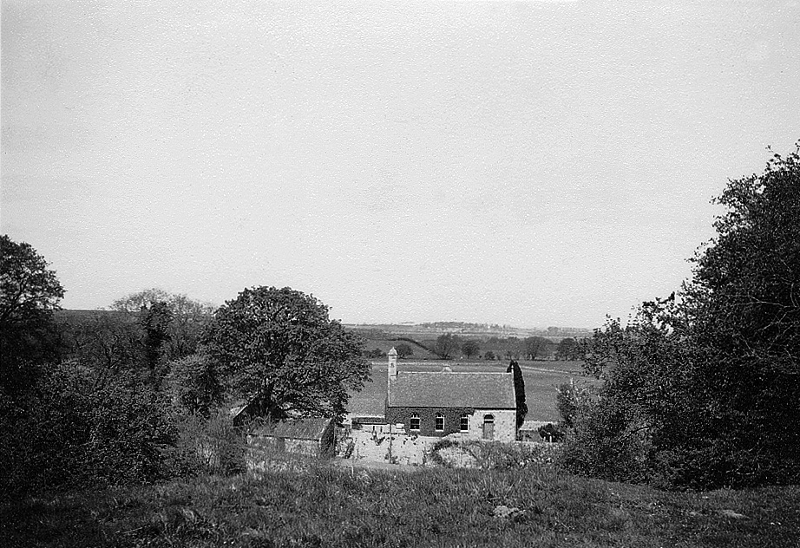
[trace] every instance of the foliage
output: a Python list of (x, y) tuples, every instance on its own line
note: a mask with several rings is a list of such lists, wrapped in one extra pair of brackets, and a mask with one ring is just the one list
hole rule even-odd
[(591, 406), (591, 412), (579, 414), (574, 427), (567, 431), (558, 462), (562, 467), (579, 474), (614, 481), (641, 482), (648, 478), (647, 456), (650, 448), (648, 432), (642, 428), (637, 416), (633, 418), (629, 407), (618, 405), (612, 400), (600, 399)]
[(262, 407), (263, 415), (276, 419), (291, 413), (303, 415), (340, 417), (344, 415), (349, 390), (360, 390), (370, 374), (369, 365), (362, 356), (362, 342), (358, 337), (344, 329), (340, 322), (329, 319), (327, 307), (312, 296), (287, 288), (257, 287), (243, 290), (236, 299), (225, 303), (217, 312), (203, 339), (208, 355), (221, 365), (233, 395), (256, 401)]
[(164, 474), (162, 449), (172, 441), (172, 430), (165, 412), (165, 402), (154, 393), (141, 387), (136, 379), (120, 374), (102, 380), (93, 372), (73, 362), (43, 367), (38, 382), (12, 397), (4, 395), (0, 401), (0, 459), (4, 463), (0, 491), (19, 492), (90, 485), (132, 483), (156, 480)]
[(519, 363), (515, 360), (511, 360), (506, 371), (507, 373), (512, 372), (515, 391), (516, 405), (516, 427), (520, 428), (524, 422), (525, 417), (528, 411), (526, 400), (525, 385), (523, 375)]
[(161, 352), (167, 361), (179, 359), (192, 354), (197, 351), (198, 342), (203, 329), (213, 318), (214, 306), (190, 298), (182, 294), (174, 294), (157, 288), (153, 288), (128, 295), (113, 302), (110, 306), (111, 310), (137, 316), (143, 311), (153, 311), (154, 304), (165, 308), (159, 312), (160, 316), (169, 313), (171, 319), (166, 323), (164, 335), (161, 339)]
[(114, 312), (96, 311), (90, 314), (77, 317), (61, 317), (58, 322), (62, 357), (68, 360), (73, 360), (84, 366), (95, 370), (96, 374), (104, 378), (122, 371), (134, 371), (142, 362), (141, 342), (142, 338), (141, 327), (134, 317)]
[(376, 348), (370, 351), (368, 350), (363, 351), (364, 357), (368, 359), (375, 359), (386, 358), (386, 353), (379, 348)]
[(534, 360), (541, 356), (545, 355), (553, 344), (550, 340), (543, 337), (535, 336), (527, 337), (524, 341), (525, 354), (527, 359)]
[(211, 474), (229, 475), (243, 472), (245, 468), (245, 443), (241, 432), (236, 429), (229, 414), (218, 410), (205, 416), (195, 413), (183, 414), (178, 417), (176, 426), (177, 436), (176, 443), (170, 452), (172, 473), (181, 477)]
[[(797, 150), (785, 158), (775, 154), (764, 173), (732, 181), (717, 201), (728, 209), (715, 223), (717, 240), (695, 259), (695, 277), (686, 292), (688, 323), (703, 364), (702, 375), (696, 375), (697, 388), (711, 404), (706, 409), (717, 418), (702, 434), (714, 440), (708, 452), (725, 452), (736, 475), (749, 483), (772, 481), (800, 480), (800, 432), (796, 427), (800, 418), (800, 318), (800, 143)], [(726, 436), (714, 436), (722, 428)]]
[(170, 311), (162, 304), (156, 303), (149, 308), (145, 308), (135, 314), (116, 311), (93, 311), (88, 314), (72, 314), (68, 311), (58, 315), (58, 323), (62, 358), (77, 361), (83, 365), (95, 369), (98, 374), (107, 376), (123, 371), (140, 375), (143, 381), (157, 387), (167, 372), (167, 367), (165, 347), (169, 340), (170, 325), (172, 318)]
[(410, 357), (413, 355), (413, 350), (410, 345), (405, 343), (401, 343), (396, 346), (396, 350), (398, 358), (402, 359)]
[(494, 352), (490, 350), (491, 351), (486, 351), (484, 354), (484, 359), (487, 360), (495, 360), (495, 356)]
[(574, 338), (566, 337), (559, 342), (556, 352), (556, 358), (560, 360), (566, 360), (570, 361), (579, 360), (581, 357), (581, 346)]
[(466, 341), (461, 345), (461, 349), (464, 355), (468, 358), (478, 355), (480, 347), (477, 341), (471, 339)]
[(461, 349), (461, 339), (457, 336), (451, 333), (446, 333), (439, 336), (436, 340), (436, 342), (433, 348), (434, 352), (439, 355), (441, 359), (449, 359)]
[(567, 383), (563, 383), (557, 387), (556, 406), (561, 418), (561, 426), (565, 428), (573, 428), (578, 418), (579, 413), (587, 412), (590, 408), (592, 400), (591, 393), (588, 388), (580, 388), (575, 385), (574, 381)]
[(800, 158), (797, 151), (786, 158), (772, 157), (764, 174), (732, 181), (717, 201), (728, 209), (715, 223), (718, 235), (695, 259), (694, 276), (677, 295), (643, 304), (626, 327), (611, 318), (603, 330), (598, 330), (587, 346), (586, 370), (605, 381), (597, 402), (588, 404), (576, 413), (573, 428), (567, 438), (564, 462), (571, 470), (606, 478), (652, 482), (669, 487), (739, 486), (800, 481), (800, 433), (796, 427), (800, 419), (800, 280)]
[(565, 433), (563, 429), (558, 425), (551, 423), (538, 427), (537, 431), (541, 439), (545, 440), (548, 442), (558, 442), (563, 441)]
[(48, 269), (48, 263), (28, 243), (16, 243), (3, 234), (0, 238), (0, 355), (2, 359), (0, 366), (0, 390), (12, 391), (32, 381), (30, 374), (37, 370), (32, 366), (57, 359), (56, 333), (53, 314), (64, 295), (64, 291), (53, 270)]
[(166, 302), (156, 302), (151, 304), (149, 308), (142, 307), (140, 318), (140, 322), (144, 332), (143, 343), (145, 364), (150, 374), (150, 381), (157, 385), (156, 374), (156, 370), (161, 361), (162, 349), (163, 344), (170, 339), (168, 328), (173, 318), (173, 316)]
[(492, 336), (487, 339), (482, 345), (485, 351), (491, 351), (498, 360), (504, 357), (507, 359), (523, 359), (525, 352), (525, 341), (515, 337), (500, 338), (502, 337)]
[(224, 389), (217, 364), (205, 354), (193, 354), (170, 363), (169, 384), (176, 400), (186, 412), (208, 418), (214, 409), (222, 403), (224, 394)]

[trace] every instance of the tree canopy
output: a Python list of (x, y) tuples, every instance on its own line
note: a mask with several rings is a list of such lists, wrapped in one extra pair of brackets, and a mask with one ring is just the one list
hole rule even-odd
[(436, 341), (433, 350), (439, 355), (441, 359), (449, 359), (461, 349), (461, 338), (451, 333), (446, 333), (439, 336)]
[(234, 395), (259, 403), (265, 416), (275, 419), (290, 415), (341, 417), (344, 413), (349, 390), (360, 390), (370, 377), (369, 363), (362, 357), (362, 341), (354, 334), (344, 329), (339, 321), (329, 319), (328, 308), (314, 297), (287, 287), (280, 289), (262, 286), (246, 289), (235, 299), (227, 302), (218, 309), (202, 340), (205, 351), (220, 364), (227, 383)]
[(556, 355), (557, 359), (572, 361), (580, 359), (581, 351), (580, 343), (573, 338), (567, 337), (562, 339), (558, 344)]
[(6, 234), (0, 237), (0, 354), (2, 358), (0, 385), (6, 387), (20, 380), (18, 376), (24, 373), (27, 365), (36, 364), (53, 359), (56, 351), (53, 312), (64, 295), (64, 291), (54, 271), (48, 268), (48, 263), (30, 244), (13, 242)]
[[(163, 333), (159, 335), (159, 345), (166, 360), (176, 360), (194, 353), (203, 328), (211, 319), (215, 307), (210, 304), (192, 299), (183, 294), (174, 294), (158, 288), (153, 288), (131, 294), (116, 300), (110, 306), (111, 310), (137, 315), (142, 314), (154, 318), (141, 320), (150, 324), (152, 333), (153, 320), (162, 317)], [(169, 316), (169, 321), (164, 322), (165, 316)]]
[(402, 359), (407, 358), (413, 355), (413, 349), (409, 344), (405, 343), (401, 343), (396, 346), (396, 351), (399, 358)]
[[(717, 201), (727, 209), (715, 222), (717, 237), (694, 257), (694, 275), (677, 294), (643, 304), (628, 326), (612, 319), (587, 345), (586, 370), (605, 380), (599, 399), (590, 405), (586, 399), (575, 423), (566, 461), (574, 470), (612, 478), (657, 481), (666, 485), (702, 487), (800, 481), (800, 433), (796, 427), (800, 416), (800, 287), (800, 158), (797, 151), (784, 158), (775, 154), (763, 174), (732, 180)], [(605, 463), (613, 461), (623, 465), (611, 471)]]
[(478, 342), (474, 340), (470, 339), (464, 342), (461, 346), (461, 350), (466, 357), (470, 358), (474, 356), (477, 356), (480, 350), (480, 346)]
[(546, 353), (548, 349), (553, 343), (548, 339), (538, 336), (524, 338), (525, 356), (531, 360), (535, 360), (539, 356)]

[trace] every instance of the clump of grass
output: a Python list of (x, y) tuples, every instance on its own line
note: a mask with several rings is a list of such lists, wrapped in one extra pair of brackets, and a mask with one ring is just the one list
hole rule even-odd
[[(800, 533), (800, 487), (702, 493), (666, 493), (646, 487), (611, 483), (565, 475), (550, 467), (498, 470), (424, 469), (412, 472), (350, 470), (309, 461), (294, 471), (265, 470), (257, 475), (207, 476), (153, 486), (108, 489), (5, 502), (0, 507), (0, 536), (5, 546), (275, 546), (387, 547), (420, 546), (791, 546)], [(493, 512), (500, 506), (519, 509), (511, 518), (496, 518)], [(748, 517), (734, 520), (723, 513), (727, 508)]]

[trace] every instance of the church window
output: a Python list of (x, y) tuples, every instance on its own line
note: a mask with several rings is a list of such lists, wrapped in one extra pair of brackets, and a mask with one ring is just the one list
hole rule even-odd
[(435, 422), (435, 430), (438, 431), (443, 431), (444, 429), (444, 416), (441, 412), (436, 415)]
[(465, 413), (461, 415), (460, 422), (460, 431), (465, 432), (469, 431), (469, 415)]
[(419, 414), (415, 413), (414, 412), (411, 416), (410, 421), (410, 430), (415, 431), (419, 431), (421, 422), (420, 419)]

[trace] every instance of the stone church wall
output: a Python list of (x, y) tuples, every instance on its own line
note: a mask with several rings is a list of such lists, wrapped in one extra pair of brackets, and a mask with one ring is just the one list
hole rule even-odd
[(484, 420), (486, 415), (492, 415), (494, 418), (494, 435), (493, 440), (503, 442), (512, 442), (516, 440), (516, 412), (513, 410), (477, 410), (470, 418), (469, 439), (483, 439), (483, 434)]

